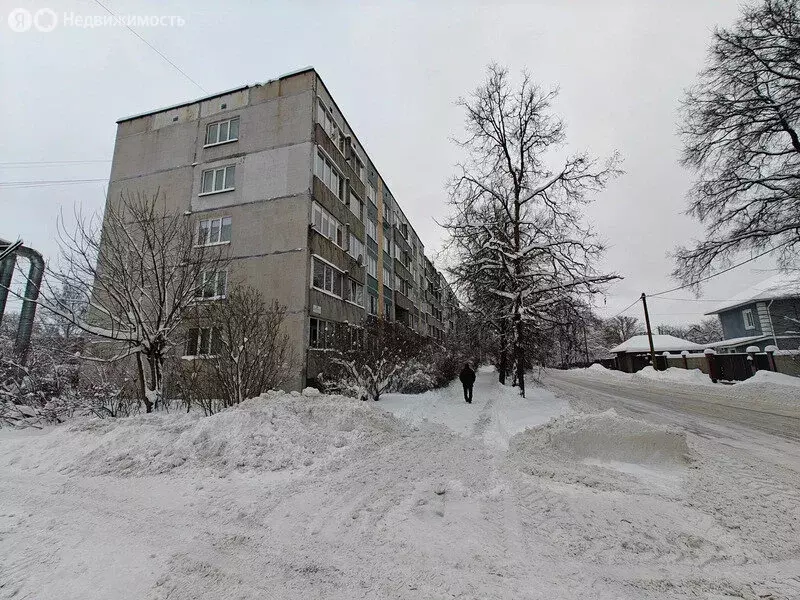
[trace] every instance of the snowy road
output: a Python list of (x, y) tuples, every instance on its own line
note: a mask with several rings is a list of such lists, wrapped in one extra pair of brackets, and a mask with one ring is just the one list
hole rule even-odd
[[(473, 405), (464, 404), (459, 384), (422, 395), (388, 395), (376, 404), (329, 396), (267, 395), (213, 416), (161, 414), (106, 421), (82, 420), (41, 433), (0, 435), (0, 599), (68, 600), (321, 599), (376, 599), (677, 600), (798, 600), (800, 591), (800, 473), (769, 458), (756, 438), (797, 447), (797, 443), (752, 429), (752, 444), (705, 433), (729, 430), (688, 413), (697, 435), (604, 412), (591, 393), (573, 383), (570, 412), (565, 399), (532, 384), (527, 400), (496, 383), (494, 372), (480, 371)], [(621, 409), (644, 410), (648, 419), (678, 421), (680, 413), (629, 400)]]
[(800, 441), (800, 397), (794, 409), (757, 404), (744, 406), (730, 395), (732, 386), (719, 384), (702, 388), (665, 383), (650, 382), (646, 387), (639, 382), (592, 379), (582, 376), (580, 372), (549, 370), (546, 377), (546, 385), (566, 393), (577, 388), (599, 394), (634, 412), (653, 412), (654, 406), (662, 413), (664, 409), (693, 418), (680, 420), (680, 425), (685, 426), (709, 420), (733, 426), (755, 429), (795, 441)]

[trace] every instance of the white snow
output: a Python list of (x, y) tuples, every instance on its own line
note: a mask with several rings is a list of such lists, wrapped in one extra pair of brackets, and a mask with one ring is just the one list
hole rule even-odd
[[(665, 351), (674, 352), (679, 352), (683, 350), (695, 350), (702, 351), (704, 347), (696, 343), (669, 335), (663, 335), (655, 334), (652, 335), (654, 351), (659, 354)], [(649, 340), (647, 335), (636, 335), (613, 348), (608, 352), (615, 353), (625, 352), (630, 353), (639, 353), (650, 352)]]
[(460, 384), (421, 395), (386, 395), (377, 403), (313, 393), (269, 393), (209, 417), (177, 413), (102, 420), (85, 418), (32, 434), (4, 431), (0, 437), (0, 598), (51, 600), (322, 598), (335, 600), (481, 598), (637, 600), (692, 598), (792, 598), (800, 586), (800, 474), (671, 426), (625, 417), (612, 411), (577, 413), (551, 392), (529, 382), (528, 399), (496, 383), (496, 373), (480, 369), (471, 406), (463, 401)]
[(706, 313), (708, 315), (715, 314), (757, 301), (762, 301), (790, 297), (800, 297), (800, 279), (796, 273), (788, 272), (783, 272), (772, 276), (744, 290), (723, 303), (716, 305), (713, 309)]
[(709, 376), (698, 369), (685, 369), (677, 367), (670, 367), (663, 371), (656, 371), (652, 366), (648, 366), (633, 374), (633, 379), (646, 379), (672, 383), (699, 385), (714, 385)]

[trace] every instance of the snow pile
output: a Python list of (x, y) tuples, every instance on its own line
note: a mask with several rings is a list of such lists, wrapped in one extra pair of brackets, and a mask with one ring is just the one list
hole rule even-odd
[(779, 409), (800, 409), (800, 378), (765, 370), (760, 370), (751, 377), (733, 386), (730, 393), (731, 398), (742, 401), (749, 405), (765, 404), (774, 406)]
[(614, 409), (599, 413), (572, 414), (555, 419), (543, 426), (528, 430), (512, 438), (508, 455), (523, 471), (531, 475), (608, 490), (639, 491), (640, 484), (664, 492), (663, 479), (678, 485), (682, 469), (690, 462), (690, 452), (684, 431), (617, 415)]
[(750, 378), (737, 385), (742, 386), (753, 386), (763, 384), (770, 384), (795, 387), (800, 387), (800, 377), (796, 377), (772, 371), (759, 370)]
[(695, 385), (714, 385), (708, 375), (704, 373), (699, 369), (687, 369), (671, 367), (664, 371), (656, 371), (652, 366), (648, 366), (634, 374), (633, 379), (653, 380), (662, 382)]
[(589, 458), (653, 465), (666, 464), (684, 464), (688, 462), (689, 449), (687, 445), (685, 432), (618, 415), (613, 409), (600, 413), (574, 414), (554, 419), (544, 426), (528, 430), (514, 437), (511, 442), (511, 450), (518, 454), (531, 453), (551, 453), (578, 460)]
[(612, 369), (608, 369), (598, 363), (596, 363), (586, 368), (579, 368), (569, 369), (569, 373), (580, 374), (591, 377), (618, 379), (630, 379), (630, 374), (620, 371)]
[(337, 396), (304, 396), (272, 392), (208, 417), (192, 414), (155, 414), (119, 419), (85, 419), (60, 427), (36, 439), (34, 447), (29, 439), (26, 453), (5, 452), (5, 456), (16, 456), (8, 461), (17, 468), (99, 475), (134, 476), (152, 475), (187, 469), (209, 470), (217, 474), (226, 474), (235, 470), (276, 471), (308, 467), (325, 463), (348, 451), (360, 451), (388, 442), (407, 432), (409, 427), (392, 416), (359, 401)]

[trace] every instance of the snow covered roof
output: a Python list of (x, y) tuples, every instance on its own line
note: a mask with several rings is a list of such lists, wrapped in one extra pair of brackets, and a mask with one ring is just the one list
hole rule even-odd
[[(703, 350), (704, 346), (679, 338), (669, 335), (664, 335), (652, 334), (654, 348), (655, 352), (659, 353), (664, 351), (677, 352), (684, 350)], [(638, 335), (632, 337), (621, 344), (611, 349), (610, 352), (615, 353), (641, 353), (650, 351), (649, 341), (647, 335)]]
[(748, 343), (758, 341), (764, 339), (772, 339), (772, 336), (758, 335), (760, 336), (749, 336), (727, 339), (706, 344), (705, 346), (710, 348), (731, 347), (748, 344)]
[(770, 300), (791, 297), (800, 297), (800, 276), (796, 273), (780, 273), (748, 288), (725, 302), (718, 305), (705, 314), (709, 315), (715, 314), (757, 301)]

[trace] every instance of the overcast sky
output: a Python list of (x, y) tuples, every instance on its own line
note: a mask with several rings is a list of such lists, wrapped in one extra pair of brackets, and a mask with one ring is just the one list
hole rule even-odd
[[(117, 15), (182, 17), (184, 26), (136, 27), (136, 31), (209, 93), (267, 80), (304, 66), (315, 66), (424, 242), (429, 256), (440, 248), (444, 232), (434, 223), (447, 215), (445, 184), (458, 155), (448, 138), (462, 131), (463, 113), (453, 103), (481, 83), (487, 63), (498, 62), (516, 74), (525, 67), (541, 85), (561, 87), (554, 109), (566, 120), (568, 146), (604, 156), (618, 149), (627, 172), (598, 197), (586, 216), (610, 246), (602, 267), (625, 276), (598, 305), (606, 317), (631, 303), (643, 291), (651, 293), (674, 287), (668, 250), (701, 234), (701, 227), (683, 214), (692, 174), (678, 166), (677, 110), (680, 98), (704, 63), (713, 28), (733, 23), (740, 4), (727, 0), (594, 0), (507, 2), (347, 2), (294, 0), (290, 2), (157, 2), (100, 0)], [(205, 93), (124, 27), (81, 28), (64, 25), (65, 14), (84, 18), (108, 14), (96, 2), (0, 0), (0, 107), (4, 116), (0, 147), (0, 182), (100, 179), (108, 178), (117, 118), (200, 97)], [(55, 253), (56, 220), (60, 210), (69, 218), (76, 206), (87, 212), (102, 210), (105, 186), (101, 183), (70, 184), (0, 189), (0, 237), (20, 238), (49, 257)], [(771, 263), (758, 261), (709, 282), (704, 291), (708, 302), (653, 300), (650, 309), (656, 324), (695, 321), (707, 307), (770, 275)], [(51, 32), (13, 32), (6, 17), (16, 8), (52, 10), (60, 20)], [(44, 161), (98, 161), (55, 165), (35, 164)], [(672, 297), (692, 298), (685, 289)], [(626, 314), (641, 316), (637, 306)]]

